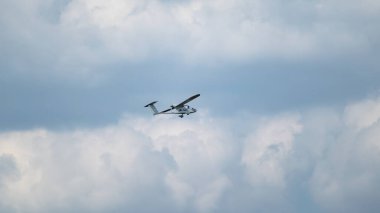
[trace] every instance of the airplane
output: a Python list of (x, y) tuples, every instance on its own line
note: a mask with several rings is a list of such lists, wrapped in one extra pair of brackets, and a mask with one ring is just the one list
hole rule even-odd
[(153, 112), (153, 115), (166, 114), (179, 114), (179, 118), (183, 118), (185, 114), (189, 115), (189, 114), (197, 112), (197, 110), (196, 109), (189, 106), (190, 105), (185, 105), (189, 102), (200, 96), (200, 94), (197, 94), (190, 97), (176, 106), (172, 105), (171, 108), (164, 110), (160, 112), (157, 109), (154, 104), (158, 102), (159, 101), (155, 101), (148, 104), (144, 107), (150, 107)]

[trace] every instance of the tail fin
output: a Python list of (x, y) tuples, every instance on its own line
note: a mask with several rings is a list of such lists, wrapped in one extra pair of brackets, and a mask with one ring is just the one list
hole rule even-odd
[(153, 112), (153, 115), (155, 115), (159, 113), (157, 109), (154, 104), (158, 102), (156, 101), (153, 102), (148, 104), (144, 107), (148, 107), (149, 106)]

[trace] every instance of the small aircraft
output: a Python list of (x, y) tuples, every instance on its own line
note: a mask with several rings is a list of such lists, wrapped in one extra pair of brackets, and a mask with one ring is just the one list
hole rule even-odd
[(164, 110), (160, 112), (157, 109), (154, 104), (158, 102), (156, 101), (155, 101), (146, 105), (145, 107), (150, 107), (153, 112), (153, 115), (164, 114), (179, 114), (179, 117), (183, 118), (184, 114), (190, 115), (189, 114), (197, 112), (197, 110), (196, 109), (189, 106), (190, 105), (185, 105), (189, 102), (200, 96), (200, 94), (195, 94), (197, 95), (194, 95), (177, 105), (176, 106), (172, 105), (171, 108)]

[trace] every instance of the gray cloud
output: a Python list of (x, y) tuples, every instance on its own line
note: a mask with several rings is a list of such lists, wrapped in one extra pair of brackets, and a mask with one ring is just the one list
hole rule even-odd
[(216, 2), (194, 1), (169, 2), (163, 1), (128, 1), (96, 2), (83, 0), (65, 1), (35, 1), (31, 3), (16, 1), (2, 3), (0, 21), (1, 33), (0, 86), (0, 129), (22, 129), (34, 127), (49, 127), (98, 126), (117, 121), (122, 113), (142, 113), (141, 106), (154, 99), (159, 99), (163, 105), (172, 104), (193, 93), (202, 93), (202, 104), (219, 115), (234, 111), (248, 111), (259, 114), (268, 114), (314, 106), (342, 105), (348, 102), (359, 99), (379, 90), (378, 79), (379, 33), (376, 26), (380, 19), (376, 10), (380, 6), (374, 1), (351, 1), (341, 5), (339, 1), (320, 2), (310, 1), (292, 1), (285, 4), (280, 1), (222, 1)]
[(0, 154), (0, 199), (1, 197), (0, 206), (0, 210), (4, 212), (8, 212), (12, 211), (12, 207), (6, 201), (6, 196), (3, 196), (8, 189), (9, 184), (11, 184), (18, 180), (19, 180), (21, 174), (18, 168), (17, 167), (14, 156), (11, 154), (4, 153), (6, 154)]
[[(101, 124), (114, 121), (124, 112), (140, 112), (135, 103), (143, 104), (158, 97), (163, 101), (174, 102), (190, 92), (202, 92), (210, 101), (206, 104), (218, 109), (222, 106), (221, 112), (237, 109), (257, 112), (286, 110), (311, 105), (338, 104), (362, 97), (379, 89), (377, 82), (378, 34), (375, 26), (379, 17), (373, 12), (378, 5), (371, 1), (341, 5), (334, 1), (324, 3), (295, 1), (285, 5), (278, 1), (263, 2), (259, 1), (216, 4), (209, 2), (185, 1), (180, 4), (169, 4), (152, 1), (137, 2), (129, 1), (116, 1), (112, 3), (77, 1), (39, 1), (29, 4), (14, 1), (2, 5), (1, 22), (2, 32), (1, 69), (2, 128), (27, 128), (33, 126), (61, 126)], [(154, 87), (154, 94), (148, 87)]]
[(0, 156), (0, 168), (1, 174), (0, 179), (0, 183), (2, 183), (8, 179), (17, 179), (18, 174), (18, 170), (16, 166), (14, 161), (14, 157), (10, 154), (4, 154)]
[(226, 61), (236, 63), (266, 60), (301, 60), (325, 57), (328, 58), (351, 54), (377, 55), (378, 35), (375, 26), (379, 19), (376, 10), (379, 4), (372, 1), (352, 2), (340, 6), (339, 1), (320, 2), (306, 1), (292, 1), (285, 4), (280, 1), (238, 1), (233, 3), (226, 1), (219, 2), (187, 1), (180, 4), (166, 4), (159, 1), (127, 1), (97, 2), (82, 0), (73, 1), (36, 1), (32, 4), (26, 4), (16, 1), (3, 5), (1, 25), (5, 32), (2, 36), (3, 43), (4, 63), (15, 69), (33, 69), (33, 73), (39, 71), (44, 73), (57, 72), (69, 76), (75, 74), (74, 78), (78, 78), (83, 74), (97, 72), (97, 67), (122, 62), (126, 64), (133, 62), (144, 63), (157, 60), (171, 64), (181, 62), (204, 65)]

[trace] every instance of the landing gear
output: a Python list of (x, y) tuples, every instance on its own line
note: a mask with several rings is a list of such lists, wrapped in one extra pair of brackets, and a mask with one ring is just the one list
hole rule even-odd
[(182, 114), (178, 116), (181, 118), (183, 118), (184, 115)]

